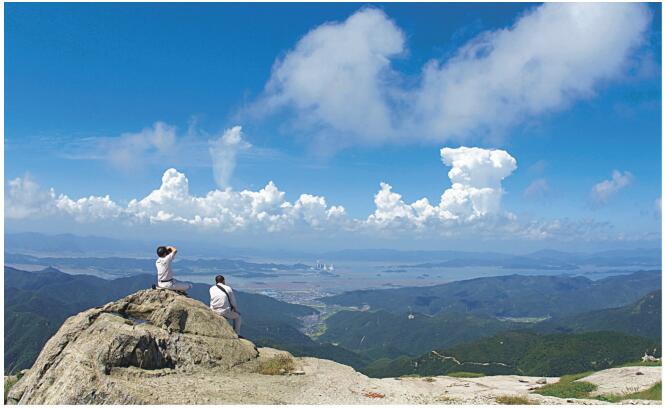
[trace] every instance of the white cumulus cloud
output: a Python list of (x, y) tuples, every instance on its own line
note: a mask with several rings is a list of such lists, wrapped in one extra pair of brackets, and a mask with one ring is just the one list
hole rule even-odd
[(59, 214), (71, 216), (78, 222), (91, 222), (106, 219), (111, 219), (119, 217), (122, 211), (120, 207), (107, 196), (91, 196), (73, 200), (63, 194), (56, 196), (54, 189), (44, 190), (36, 183), (29, 174), (21, 178), (17, 178), (9, 181), (5, 196), (5, 210), (7, 219), (23, 219), (31, 217), (41, 217)]
[(393, 192), (390, 184), (382, 183), (381, 189), (375, 196), (376, 211), (366, 220), (368, 224), (386, 227), (411, 225), (420, 229), (426, 225), (439, 226), (443, 223), (460, 223), (473, 222), (484, 217), (497, 215), (501, 209), (500, 204), (503, 193), (501, 182), (516, 169), (516, 160), (504, 150), (493, 150), (478, 148), (461, 147), (457, 148), (442, 148), (440, 152), (442, 161), (446, 165), (452, 167), (448, 174), (452, 185), (442, 193), (439, 205), (431, 205), (427, 198), (420, 199), (411, 204), (407, 204), (402, 200), (402, 196)]
[(371, 139), (382, 139), (392, 132), (390, 124), (393, 113), (386, 99), (391, 98), (392, 74), (390, 67), (390, 59), (404, 52), (404, 34), (380, 9), (366, 8), (341, 23), (326, 23), (306, 34), (284, 58), (276, 63), (266, 88), (266, 98), (263, 102), (267, 108), (291, 107), (296, 110), (299, 121), (313, 127), (328, 126), (345, 133), (358, 134), (362, 129), (364, 137)]
[(209, 152), (211, 157), (214, 176), (216, 182), (219, 188), (223, 189), (228, 187), (229, 181), (236, 165), (236, 158), (239, 151), (250, 148), (252, 146), (243, 139), (242, 126), (235, 126), (226, 130), (221, 137), (215, 140), (209, 141)]
[(596, 86), (621, 74), (630, 52), (641, 43), (650, 18), (647, 8), (639, 4), (565, 3), (547, 3), (522, 16), (509, 28), (484, 33), (459, 49), (455, 57), (443, 63), (433, 61), (425, 66), (422, 86), (418, 92), (416, 112), (425, 122), (430, 135), (435, 137), (463, 136), (472, 131), (494, 132), (505, 129), (528, 117), (561, 108), (576, 100), (594, 95)]
[(73, 217), (78, 222), (86, 222), (117, 218), (122, 213), (122, 208), (115, 203), (108, 195), (102, 197), (98, 196), (90, 196), (73, 200), (66, 196), (61, 194), (55, 201), (55, 207), (60, 211)]
[(39, 216), (51, 213), (55, 196), (54, 190), (44, 191), (30, 175), (27, 174), (23, 177), (14, 179), (9, 181), (5, 191), (5, 216), (9, 219), (22, 219), (34, 216)]
[(269, 110), (287, 108), (295, 113), (295, 124), (309, 129), (312, 135), (332, 134), (331, 142), (342, 146), (417, 139), (437, 141), (481, 135), (498, 135), (525, 119), (564, 108), (579, 99), (592, 97), (601, 85), (624, 74), (634, 52), (642, 45), (651, 16), (646, 5), (634, 3), (547, 3), (522, 14), (512, 26), (482, 33), (458, 49), (454, 56), (445, 61), (435, 59), (428, 62), (416, 80), (407, 78), (392, 68), (391, 60), (407, 55), (405, 33), (383, 12), (374, 8), (364, 8), (342, 22), (329, 22), (309, 31), (274, 67), (259, 106)]
[(304, 194), (294, 203), (285, 200), (285, 193), (279, 190), (273, 182), (269, 182), (265, 187), (257, 191), (244, 190), (239, 192), (228, 188), (224, 190), (214, 190), (201, 197), (194, 196), (189, 193), (189, 183), (186, 176), (174, 169), (169, 169), (163, 174), (161, 186), (142, 199), (129, 201), (127, 212), (132, 221), (153, 223), (172, 222), (211, 228), (219, 228), (225, 231), (252, 230), (275, 232), (302, 225), (318, 229), (324, 227), (345, 215), (343, 207), (329, 207), (323, 197)]
[(591, 198), (597, 205), (605, 204), (622, 189), (632, 183), (634, 179), (633, 175), (629, 172), (625, 171), (622, 173), (615, 169), (612, 173), (612, 178), (608, 180), (604, 180), (594, 185), (591, 190)]

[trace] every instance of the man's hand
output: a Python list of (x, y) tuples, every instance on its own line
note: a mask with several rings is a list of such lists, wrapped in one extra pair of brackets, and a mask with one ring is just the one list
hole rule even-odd
[(177, 251), (176, 247), (172, 246), (169, 246), (167, 247), (171, 252), (176, 253)]

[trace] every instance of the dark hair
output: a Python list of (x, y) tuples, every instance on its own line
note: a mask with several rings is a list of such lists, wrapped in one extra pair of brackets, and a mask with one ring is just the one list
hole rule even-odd
[(164, 257), (168, 255), (170, 253), (168, 249), (164, 246), (159, 246), (157, 249), (157, 253), (158, 257)]
[(225, 279), (224, 276), (221, 275), (217, 275), (215, 278), (215, 280), (216, 284), (220, 283), (224, 283)]

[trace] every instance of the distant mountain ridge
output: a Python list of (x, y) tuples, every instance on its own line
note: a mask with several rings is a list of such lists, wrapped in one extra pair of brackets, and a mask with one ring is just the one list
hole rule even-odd
[[(127, 276), (140, 273), (148, 273), (152, 274), (155, 270), (155, 258), (151, 257), (137, 258), (117, 257), (42, 257), (21, 254), (5, 253), (5, 265), (30, 265), (55, 266), (65, 270), (93, 269), (96, 271), (118, 276)], [(174, 264), (182, 274), (205, 274), (210, 275), (212, 271), (223, 270), (229, 274), (250, 277), (275, 276), (275, 271), (295, 271), (308, 269), (309, 265), (301, 264), (255, 263), (237, 259), (207, 258), (209, 259), (176, 258)]]
[[(460, 266), (505, 266), (509, 269), (513, 268), (528, 268), (558, 266), (564, 267), (577, 265), (614, 266), (637, 266), (656, 267), (661, 265), (661, 250), (657, 248), (623, 250), (624, 249), (593, 252), (567, 252), (547, 249), (525, 254), (444, 250), (355, 249), (346, 249), (322, 252), (282, 249), (253, 249), (179, 239), (177, 246), (186, 254), (198, 257), (214, 257), (224, 259), (250, 259), (263, 258), (301, 260), (359, 261), (385, 263), (421, 264), (426, 263)], [(118, 256), (142, 257), (146, 255), (153, 255), (157, 244), (150, 241), (126, 240), (92, 236), (81, 236), (70, 234), (50, 235), (32, 232), (23, 233), (5, 233), (5, 252), (28, 254), (34, 256)]]
[(349, 291), (338, 295), (321, 298), (324, 303), (360, 307), (367, 305), (372, 310), (385, 310), (392, 313), (403, 314), (411, 311), (431, 315), (443, 312), (464, 312), (497, 317), (523, 317), (566, 316), (591, 310), (623, 306), (633, 302), (650, 292), (661, 288), (661, 271), (640, 271), (629, 275), (612, 276), (595, 281), (579, 276), (574, 277), (562, 276), (515, 275), (484, 277), (447, 283), (433, 286)]
[(62, 253), (74, 255), (79, 255), (95, 253), (101, 253), (106, 255), (116, 253), (121, 253), (129, 255), (139, 255), (147, 251), (152, 247), (147, 242), (132, 240), (124, 240), (106, 237), (90, 236), (82, 236), (71, 234), (63, 234), (49, 235), (31, 232), (24, 232), (22, 233), (5, 233), (5, 252), (30, 252), (50, 254)]

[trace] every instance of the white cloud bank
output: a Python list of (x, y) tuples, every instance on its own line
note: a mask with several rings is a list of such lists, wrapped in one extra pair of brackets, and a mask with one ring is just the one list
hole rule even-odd
[(445, 189), (438, 203), (432, 205), (426, 197), (408, 204), (383, 181), (375, 198), (376, 209), (368, 217), (361, 219), (349, 217), (342, 206), (330, 206), (324, 197), (310, 194), (302, 194), (293, 202), (286, 200), (286, 195), (272, 181), (258, 191), (245, 190), (236, 191), (229, 188), (212, 190), (202, 197), (190, 194), (188, 178), (172, 167), (164, 172), (160, 186), (141, 199), (133, 199), (123, 206), (107, 196), (92, 196), (73, 199), (64, 194), (56, 195), (54, 189), (43, 190), (29, 175), (9, 181), (5, 195), (5, 216), (9, 220), (68, 217), (79, 223), (95, 223), (101, 221), (117, 222), (130, 227), (143, 225), (184, 226), (195, 230), (256, 233), (281, 232), (288, 234), (314, 232), (333, 234), (345, 232), (385, 236), (406, 235), (424, 237), (522, 238), (531, 239), (563, 238), (571, 240), (576, 235), (608, 230), (608, 226), (592, 222), (579, 222), (564, 220), (540, 221), (518, 221), (516, 216), (502, 210), (501, 201), (503, 194), (502, 181), (511, 175), (517, 167), (516, 160), (504, 150), (467, 147), (441, 149), (440, 154), (443, 163), (450, 168), (448, 175), (452, 185)]
[[(427, 199), (423, 198), (409, 205), (404, 203), (400, 195), (392, 192), (390, 185), (383, 183), (375, 197), (376, 211), (365, 220), (354, 220), (347, 217), (344, 208), (339, 206), (329, 207), (324, 197), (303, 193), (293, 204), (285, 200), (285, 195), (272, 181), (259, 191), (235, 191), (230, 188), (210, 191), (206, 196), (198, 197), (190, 194), (188, 180), (185, 175), (172, 168), (165, 171), (160, 187), (141, 199), (132, 199), (125, 208), (106, 197), (93, 196), (74, 200), (65, 195), (56, 196), (53, 189), (44, 191), (28, 176), (10, 181), (6, 201), (8, 218), (20, 219), (38, 215), (62, 213), (73, 217), (78, 221), (93, 221), (106, 218), (120, 218), (132, 223), (146, 222), (151, 223), (174, 222), (206, 227), (215, 227), (230, 231), (246, 229), (283, 230), (300, 225), (316, 228), (331, 226), (348, 229), (361, 229), (365, 226), (388, 227), (394, 224), (417, 228), (444, 222), (465, 223), (499, 213), (502, 190), (501, 181), (516, 169), (516, 160), (505, 151), (463, 147), (442, 149), (440, 153), (444, 164), (452, 167), (448, 175), (453, 185), (442, 193), (439, 205), (431, 205)], [(240, 145), (240, 126), (226, 132), (217, 143)]]
[(77, 222), (92, 222), (104, 219), (111, 219), (118, 218), (122, 212), (121, 208), (107, 196), (91, 196), (73, 200), (63, 194), (56, 196), (54, 189), (44, 190), (28, 175), (21, 178), (15, 178), (9, 182), (5, 194), (5, 215), (7, 219), (21, 219), (59, 214), (70, 216)]
[(605, 204), (623, 188), (631, 184), (634, 179), (633, 175), (629, 172), (625, 171), (622, 173), (615, 169), (612, 173), (612, 178), (609, 180), (604, 180), (594, 185), (591, 190), (591, 198), (595, 204), (601, 205)]
[(306, 225), (313, 228), (321, 228), (343, 216), (346, 211), (341, 207), (327, 207), (324, 197), (302, 194), (296, 202), (292, 203), (285, 200), (285, 193), (280, 191), (273, 182), (269, 182), (265, 187), (258, 191), (245, 190), (238, 192), (227, 189), (223, 191), (218, 190), (210, 191), (204, 198), (190, 195), (187, 177), (173, 168), (165, 171), (160, 188), (153, 191), (143, 199), (129, 201), (126, 211), (133, 221), (154, 223), (173, 222), (211, 228), (220, 228), (225, 231), (248, 230), (256, 230), (272, 232), (284, 230), (302, 225)]
[(261, 110), (270, 111), (285, 108), (295, 113), (294, 125), (316, 131), (314, 135), (329, 134), (331, 143), (338, 146), (421, 139), (438, 141), (482, 135), (497, 135), (523, 120), (563, 108), (577, 100), (593, 96), (600, 85), (624, 74), (635, 49), (642, 45), (651, 16), (646, 5), (634, 3), (548, 3), (537, 7), (519, 17), (511, 27), (485, 32), (464, 45), (447, 61), (430, 60), (424, 67), (417, 82), (407, 80), (392, 68), (391, 61), (407, 54), (405, 33), (385, 14), (376, 8), (364, 8), (342, 22), (326, 23), (310, 31), (281, 59), (276, 62), (262, 98), (258, 104)]
[(144, 223), (157, 224), (172, 223), (204, 228), (214, 228), (229, 232), (245, 230), (272, 232), (306, 228), (323, 229), (330, 226), (339, 228), (345, 225), (345, 209), (339, 206), (328, 207), (324, 197), (302, 194), (293, 204), (285, 200), (285, 195), (271, 181), (259, 191), (244, 190), (239, 192), (230, 189), (210, 191), (206, 196), (198, 197), (190, 194), (188, 180), (185, 175), (172, 168), (163, 173), (161, 186), (142, 199), (133, 199), (124, 207), (111, 200), (109, 196), (92, 196), (74, 200), (62, 194), (57, 197), (53, 189), (43, 190), (28, 176), (10, 181), (5, 198), (7, 219), (22, 219), (49, 216), (68, 216), (79, 222), (95, 222), (103, 219), (120, 221), (130, 225)]

